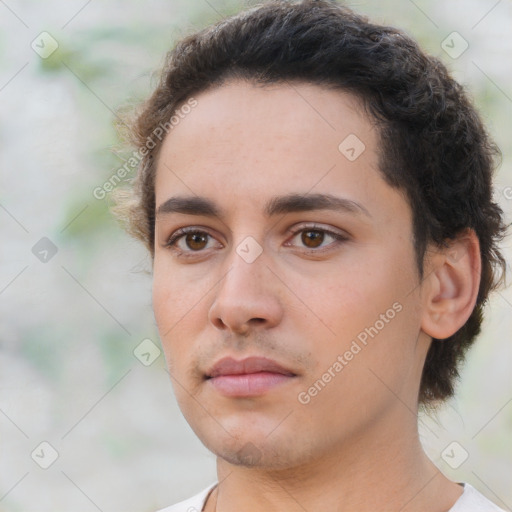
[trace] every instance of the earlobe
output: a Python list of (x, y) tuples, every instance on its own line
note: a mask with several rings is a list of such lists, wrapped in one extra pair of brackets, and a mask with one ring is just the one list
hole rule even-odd
[(480, 248), (478, 238), (473, 230), (469, 229), (459, 235), (456, 239), (448, 241), (448, 247), (440, 249), (436, 248), (433, 252), (424, 278), (423, 310), (421, 327), (424, 332), (433, 338), (442, 339), (450, 337), (463, 326), (473, 311), (476, 301), (480, 283), (481, 267)]

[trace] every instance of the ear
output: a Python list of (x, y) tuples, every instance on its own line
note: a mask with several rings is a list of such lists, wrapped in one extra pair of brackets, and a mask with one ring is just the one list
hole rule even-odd
[(472, 229), (467, 229), (454, 240), (448, 241), (447, 246), (440, 249), (436, 247), (429, 251), (429, 256), (425, 270), (422, 295), (422, 303), (423, 307), (421, 329), (432, 338), (442, 339), (448, 338), (464, 325), (474, 309), (480, 284), (481, 268), (480, 246), (478, 238)]

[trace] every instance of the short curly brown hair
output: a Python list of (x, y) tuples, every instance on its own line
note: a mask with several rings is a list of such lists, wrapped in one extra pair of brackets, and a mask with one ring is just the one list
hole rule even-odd
[(299, 81), (350, 92), (361, 100), (366, 112), (380, 127), (380, 170), (389, 185), (405, 192), (412, 210), (414, 239), (419, 275), (423, 276), (424, 257), (429, 242), (441, 246), (467, 229), (473, 229), (479, 238), (482, 269), (478, 297), (472, 314), (461, 329), (443, 342), (434, 339), (427, 354), (420, 387), (419, 402), (424, 405), (432, 405), (453, 395), (459, 367), (468, 349), (480, 331), (484, 305), (490, 292), (502, 282), (505, 272), (505, 261), (497, 245), (505, 233), (502, 209), (492, 200), (492, 176), (499, 151), (488, 135), (479, 116), (460, 84), (453, 79), (441, 61), (425, 54), (414, 41), (400, 30), (371, 23), (367, 18), (328, 0), (291, 2), (282, 0), (273, 0), (229, 18), (183, 39), (168, 53), (158, 86), (150, 98), (140, 108), (131, 127), (132, 141), (143, 153), (133, 187), (117, 199), (117, 213), (127, 221), (129, 231), (143, 242), (154, 256), (155, 193), (154, 188), (156, 162), (161, 144), (161, 139), (148, 150), (147, 142), (154, 139), (155, 130), (166, 123), (194, 95), (232, 79), (246, 79), (260, 84)]

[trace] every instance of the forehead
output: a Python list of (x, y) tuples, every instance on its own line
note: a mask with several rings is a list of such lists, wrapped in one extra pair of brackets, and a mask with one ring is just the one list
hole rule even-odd
[[(300, 159), (317, 146), (320, 138), (324, 141), (323, 147), (318, 149), (325, 150), (329, 146), (337, 157), (339, 143), (350, 134), (357, 135), (370, 150), (376, 135), (370, 120), (361, 114), (363, 110), (359, 100), (351, 94), (311, 84), (286, 82), (265, 86), (245, 81), (233, 81), (201, 93), (195, 98), (198, 105), (185, 115), (181, 115), (179, 125), (175, 126), (164, 142), (163, 151), (176, 149), (179, 145), (183, 151), (195, 149), (188, 157), (193, 157), (195, 153), (212, 155), (220, 153), (224, 144), (225, 150), (235, 156), (242, 153), (248, 157), (260, 154), (268, 154), (268, 150), (278, 146), (280, 150), (288, 148)], [(236, 147), (230, 143), (233, 139), (239, 143)]]
[(384, 197), (397, 192), (385, 183), (378, 169), (378, 135), (375, 126), (363, 113), (359, 100), (350, 94), (310, 84), (288, 83), (262, 86), (239, 80), (196, 95), (197, 105), (186, 114), (167, 136), (162, 146), (157, 166), (156, 187), (156, 205), (162, 204), (168, 197), (177, 193), (217, 198), (228, 210), (230, 206), (241, 208), (245, 205), (261, 206), (267, 203), (268, 197), (273, 195), (340, 192), (348, 199), (368, 200), (377, 193)]

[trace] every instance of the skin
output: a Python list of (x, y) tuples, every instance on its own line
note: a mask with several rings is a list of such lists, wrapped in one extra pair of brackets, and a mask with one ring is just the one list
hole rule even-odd
[[(209, 199), (222, 209), (222, 215), (210, 216), (187, 213), (159, 213), (156, 219), (153, 300), (155, 315), (179, 406), (198, 437), (217, 457), (218, 486), (209, 497), (205, 511), (277, 511), (330, 510), (355, 512), (364, 510), (447, 511), (461, 495), (463, 488), (445, 478), (423, 453), (417, 430), (417, 400), (422, 367), (432, 337), (449, 337), (466, 321), (475, 303), (480, 268), (477, 238), (469, 231), (444, 250), (429, 248), (423, 280), (418, 276), (413, 243), (411, 210), (402, 192), (387, 185), (378, 169), (378, 131), (352, 95), (309, 84), (282, 84), (263, 87), (237, 80), (197, 95), (197, 105), (165, 139), (158, 161), (155, 190), (157, 209), (172, 196), (201, 196)], [(204, 373), (225, 355), (240, 359), (254, 355), (267, 356), (292, 369), (296, 377), (263, 395), (252, 398), (224, 397), (205, 381)], [(265, 216), (265, 206), (272, 197), (289, 194), (332, 194), (359, 203), (361, 211), (310, 210)], [(350, 347), (353, 340), (397, 303), (402, 308), (307, 405), (298, 400), (299, 393), (307, 391)], [(351, 163), (337, 148), (349, 134), (356, 134), (366, 147), (362, 154)], [(253, 263), (247, 263), (235, 250), (248, 235), (254, 238), (264, 251)], [(181, 238), (173, 248), (166, 245), (170, 237), (182, 227), (193, 227), (207, 235)], [(340, 242), (321, 229), (344, 235)]]

